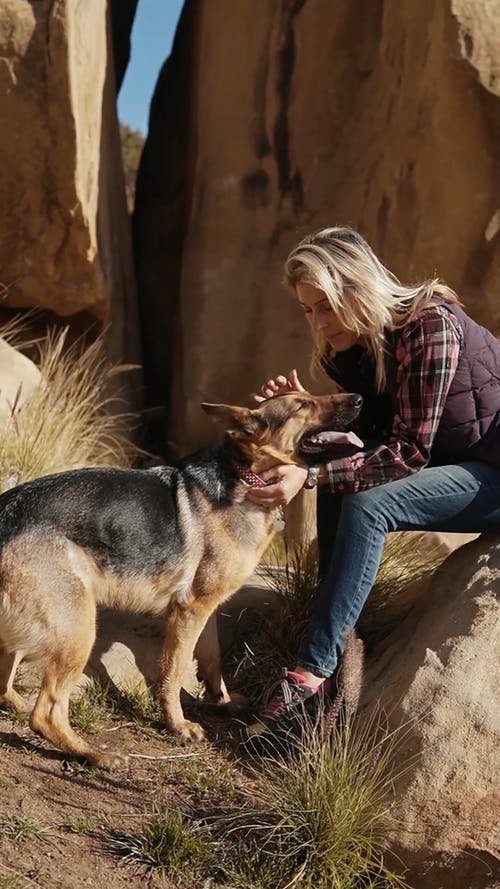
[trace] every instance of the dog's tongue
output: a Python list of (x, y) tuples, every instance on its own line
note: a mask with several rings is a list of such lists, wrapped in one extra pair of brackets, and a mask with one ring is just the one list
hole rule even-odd
[(312, 442), (320, 444), (327, 444), (350, 445), (361, 448), (365, 445), (363, 443), (353, 431), (345, 432), (325, 431), (317, 435), (311, 437)]

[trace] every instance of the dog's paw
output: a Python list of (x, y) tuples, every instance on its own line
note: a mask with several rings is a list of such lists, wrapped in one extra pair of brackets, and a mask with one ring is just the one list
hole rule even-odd
[(129, 760), (128, 756), (117, 751), (108, 751), (100, 749), (95, 752), (89, 759), (94, 766), (108, 770), (111, 770), (124, 767), (128, 764)]
[(188, 720), (184, 720), (182, 724), (178, 726), (174, 729), (175, 734), (182, 739), (189, 742), (199, 742), (205, 739), (205, 732), (201, 725), (197, 723)]
[(241, 694), (236, 692), (231, 692), (226, 699), (215, 700), (207, 696), (203, 702), (207, 707), (215, 708), (220, 712), (229, 716), (233, 714), (238, 713), (246, 709), (249, 704), (248, 698)]
[(0, 709), (9, 709), (21, 713), (25, 713), (29, 712), (31, 708), (26, 700), (13, 690), (8, 693), (0, 695)]

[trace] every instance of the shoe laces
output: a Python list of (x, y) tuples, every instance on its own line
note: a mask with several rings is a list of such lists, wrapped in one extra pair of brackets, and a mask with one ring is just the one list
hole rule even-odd
[[(285, 675), (274, 683), (270, 689), (268, 695), (268, 699), (263, 707), (262, 718), (268, 720), (272, 720), (278, 717), (285, 711), (295, 704), (302, 703), (304, 697), (307, 697), (313, 692), (306, 683), (298, 683), (295, 678), (285, 671)], [(276, 689), (280, 690), (275, 694)]]

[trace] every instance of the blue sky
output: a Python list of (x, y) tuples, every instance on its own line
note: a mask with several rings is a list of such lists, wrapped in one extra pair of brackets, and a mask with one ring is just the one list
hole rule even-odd
[(118, 98), (118, 112), (120, 121), (146, 134), (150, 102), (160, 68), (170, 52), (175, 31), (183, 4), (183, 0), (139, 0), (132, 32), (131, 58), (127, 70)]

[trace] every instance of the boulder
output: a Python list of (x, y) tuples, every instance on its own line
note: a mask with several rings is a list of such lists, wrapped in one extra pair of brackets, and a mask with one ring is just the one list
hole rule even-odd
[(19, 0), (3, 0), (0, 18), (0, 132), (0, 213), (3, 223), (0, 251), (2, 306), (14, 309), (35, 307), (50, 313), (50, 317), (72, 319), (76, 333), (93, 326), (94, 332), (109, 324), (109, 351), (112, 359), (136, 361), (140, 351), (129, 220), (126, 205), (115, 98), (116, 94), (106, 0), (86, 0), (84, 4), (61, 0), (43, 0), (34, 4)]
[(41, 377), (40, 372), (36, 365), (25, 355), (11, 346), (6, 340), (0, 337), (0, 417), (9, 416), (21, 409), (24, 403), (34, 391), (40, 382)]
[(392, 838), (392, 847), (408, 868), (407, 879), (413, 889), (481, 889), (494, 886), (500, 875), (499, 791), (500, 759), (500, 721), (498, 691), (500, 687), (500, 617), (498, 607), (500, 588), (500, 536), (483, 535), (450, 555), (435, 574), (432, 585), (403, 622), (368, 656), (362, 706), (369, 713), (375, 704), (384, 710), (401, 739), (394, 753), (394, 768), (397, 779), (394, 816), (397, 829)]
[(498, 131), (500, 124), (500, 19), (497, 0), (448, 0), (430, 5), (407, 0), (392, 4), (362, 0), (352, 3), (241, 0), (230, 5), (186, 3), (171, 55), (161, 71), (151, 108), (149, 135), (138, 178), (135, 227), (141, 311), (148, 344), (147, 373), (151, 404), (170, 403), (167, 435), (184, 453), (209, 438), (212, 429), (199, 408), (200, 400), (241, 402), (268, 377), (297, 366), (307, 385), (319, 392), (325, 384), (307, 376), (310, 336), (292, 297), (281, 288), (282, 263), (300, 236), (322, 226), (349, 222), (363, 233), (387, 265), (408, 284), (438, 275), (455, 288), (474, 318), (500, 333), (500, 212), (497, 187)]

